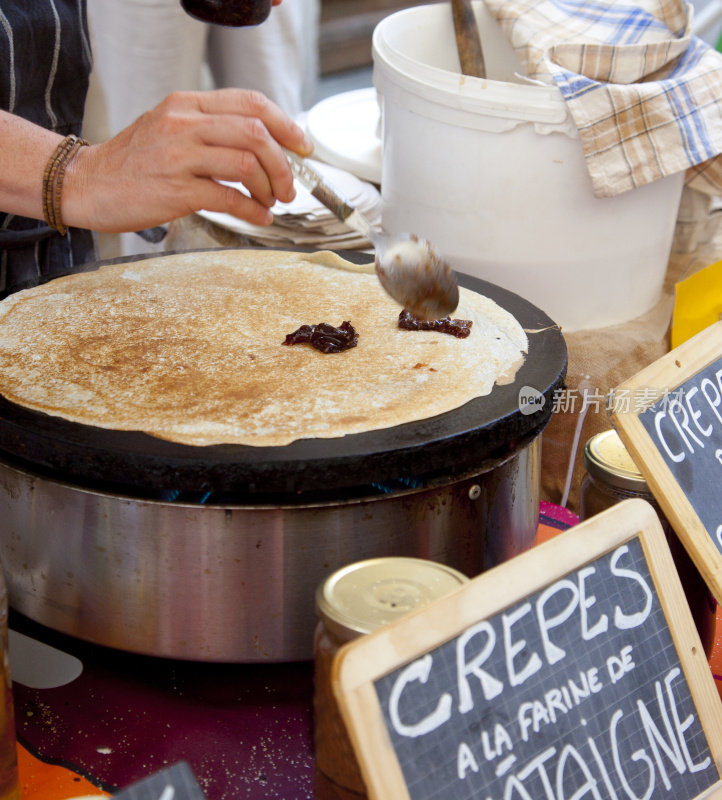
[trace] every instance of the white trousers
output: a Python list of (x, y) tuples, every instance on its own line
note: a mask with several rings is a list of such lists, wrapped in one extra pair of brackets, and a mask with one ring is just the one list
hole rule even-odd
[(208, 65), (212, 86), (249, 88), (261, 90), (293, 117), (314, 104), (318, 71), (318, 25), (321, 0), (287, 0), (272, 9), (269, 17), (262, 25), (246, 28), (230, 28), (202, 23), (186, 15), (177, 0), (88, 0), (88, 13), (94, 52), (94, 74), (104, 99), (110, 134), (114, 135), (143, 112), (154, 106), (173, 90), (195, 90), (208, 87), (203, 81), (203, 66)]
[[(179, 0), (88, 0), (88, 14), (94, 58), (94, 64), (86, 112), (85, 136), (94, 142), (114, 136), (143, 113), (156, 105), (172, 91), (235, 87), (261, 90), (292, 117), (315, 104), (318, 75), (318, 30), (321, 0), (284, 0), (261, 25), (247, 28), (230, 28), (202, 23), (188, 16), (181, 7)], [(123, 236), (122, 254), (147, 251), (150, 247), (133, 234)]]

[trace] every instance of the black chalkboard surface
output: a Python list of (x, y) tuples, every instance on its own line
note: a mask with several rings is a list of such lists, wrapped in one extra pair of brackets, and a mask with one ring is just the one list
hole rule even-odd
[(646, 501), (632, 499), (473, 579), (461, 589), (341, 649), (334, 663), (334, 688), (371, 797), (381, 800), (465, 800), (567, 800), (688, 799), (722, 795), (722, 707), (657, 515)]
[(683, 544), (718, 601), (722, 601), (722, 323), (717, 323), (678, 347), (614, 390), (612, 398), (611, 419), (619, 434)]

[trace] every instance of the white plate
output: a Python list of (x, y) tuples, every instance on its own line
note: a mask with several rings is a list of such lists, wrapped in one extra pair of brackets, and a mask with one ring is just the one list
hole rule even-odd
[(380, 111), (378, 106), (376, 88), (370, 87), (334, 95), (318, 103), (307, 112), (305, 123), (307, 132), (315, 147), (314, 157), (352, 173), (358, 177), (376, 184), (381, 183), (381, 155), (382, 147), (379, 130)]

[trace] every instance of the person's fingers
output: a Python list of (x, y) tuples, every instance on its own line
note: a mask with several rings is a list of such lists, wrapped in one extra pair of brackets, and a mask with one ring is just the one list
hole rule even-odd
[(196, 102), (199, 110), (207, 114), (233, 114), (259, 119), (265, 126), (271, 135), (279, 144), (303, 155), (309, 155), (313, 148), (311, 143), (301, 127), (294, 122), (281, 108), (260, 92), (248, 90), (232, 89), (221, 89), (207, 92), (186, 93), (186, 99), (191, 102)]
[[(109, 141), (87, 148), (71, 164), (66, 179), (63, 210), (72, 224), (101, 231), (135, 230), (168, 221), (204, 208), (229, 213), (256, 224), (268, 224), (272, 218), (268, 210), (277, 200), (289, 202), (295, 194), (292, 176), (283, 147), (305, 155), (311, 148), (302, 130), (274, 104), (258, 93), (239, 90), (222, 90), (202, 93), (175, 93)], [(251, 197), (223, 185), (221, 181), (243, 183)]]
[[(181, 169), (171, 156), (168, 164), (161, 161), (167, 153), (162, 150), (145, 154), (146, 159), (127, 158), (125, 153), (114, 152), (112, 141), (86, 149), (73, 165), (63, 196), (63, 214), (69, 224), (101, 231), (116, 232), (136, 230), (167, 222), (203, 209), (231, 214), (253, 224), (269, 225), (273, 218), (268, 207), (276, 200), (272, 196), (264, 195), (245, 168), (239, 174), (227, 169), (233, 177), (246, 184), (254, 196), (249, 197), (236, 189), (219, 183), (211, 177), (194, 174), (193, 170)], [(232, 152), (228, 159), (236, 159), (236, 154)], [(116, 168), (120, 159), (123, 168)]]
[[(238, 154), (236, 159), (228, 159), (229, 154), (200, 150), (195, 156), (193, 167), (195, 173), (226, 180), (242, 180), (257, 198), (269, 205), (273, 197), (288, 203), (295, 194), (292, 175), (282, 148), (287, 148), (306, 156), (312, 151), (312, 145), (302, 130), (275, 104), (258, 92), (228, 89), (198, 93), (176, 93), (168, 97), (157, 109), (161, 118), (158, 124), (164, 128), (166, 140), (182, 142), (184, 133), (199, 138), (192, 141), (211, 147), (223, 147), (235, 150)], [(188, 160), (193, 160), (189, 142), (183, 142)], [(219, 163), (226, 172), (219, 172)]]
[(289, 202), (295, 194), (292, 175), (282, 148), (287, 148), (303, 156), (310, 155), (313, 149), (312, 144), (301, 128), (275, 104), (258, 92), (239, 92), (232, 90), (220, 90), (219, 93), (205, 93), (200, 95), (200, 108), (206, 116), (206, 124), (202, 130), (206, 143), (249, 150), (256, 156), (261, 168), (268, 177), (273, 195), (282, 201)]
[(243, 182), (255, 197), (269, 205), (276, 199), (286, 202), (292, 200), (295, 194), (292, 175), (283, 151), (259, 119), (223, 115), (208, 117), (199, 124), (197, 132), (200, 146), (187, 155), (194, 160), (190, 167), (195, 173), (226, 180)]
[(277, 200), (289, 203), (295, 195), (294, 181), (284, 153), (272, 140), (258, 136), (244, 124), (240, 128), (232, 123), (224, 130), (221, 124), (212, 125), (207, 137), (204, 132), (198, 132), (203, 138), (202, 145), (187, 152), (188, 168), (196, 175), (234, 182), (242, 182), (257, 199), (270, 206)]
[(251, 197), (247, 196), (233, 187), (226, 186), (213, 181), (206, 181), (207, 185), (202, 189), (203, 203), (202, 208), (206, 210), (227, 213), (256, 225), (264, 226), (270, 224), (273, 220), (273, 215), (267, 207)]

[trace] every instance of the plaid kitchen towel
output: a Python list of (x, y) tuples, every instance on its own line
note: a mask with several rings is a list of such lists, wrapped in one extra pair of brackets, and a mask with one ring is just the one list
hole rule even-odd
[(685, 170), (688, 184), (711, 196), (722, 194), (722, 55), (692, 33), (692, 6), (677, 0), (639, 0), (633, 4), (618, 0), (484, 0), (500, 24), (531, 79), (554, 84), (560, 89), (579, 134), (596, 196), (611, 196)]

